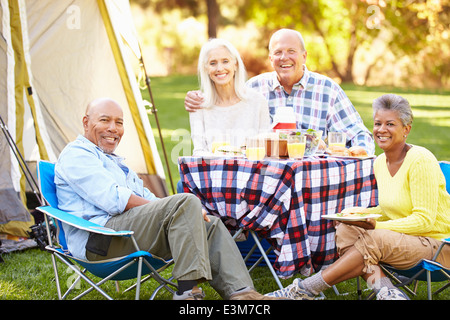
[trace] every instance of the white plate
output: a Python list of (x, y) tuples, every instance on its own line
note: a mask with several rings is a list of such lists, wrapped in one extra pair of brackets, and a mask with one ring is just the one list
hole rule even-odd
[(375, 155), (371, 156), (343, 156), (333, 155), (329, 155), (329, 157), (341, 159), (358, 159), (362, 160), (367, 159), (371, 159), (376, 157)]
[(368, 214), (364, 216), (354, 215), (356, 216), (348, 216), (342, 217), (344, 216), (339, 216), (336, 214), (331, 214), (329, 215), (322, 215), (322, 218), (330, 220), (345, 221), (363, 221), (369, 218), (376, 219), (380, 217), (382, 216), (379, 214)]
[(210, 155), (205, 155), (199, 156), (197, 157), (202, 158), (206, 160), (219, 159), (243, 159), (245, 158), (244, 155), (218, 155), (212, 154)]

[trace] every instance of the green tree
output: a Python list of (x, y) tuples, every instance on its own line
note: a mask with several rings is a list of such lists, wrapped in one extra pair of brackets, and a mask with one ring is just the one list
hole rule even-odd
[(220, 8), (217, 0), (207, 0), (203, 1), (191, 0), (132, 0), (130, 1), (139, 5), (144, 8), (152, 7), (157, 13), (161, 13), (165, 11), (169, 11), (175, 9), (180, 9), (185, 10), (187, 16), (191, 15), (197, 17), (202, 14), (206, 14), (208, 18), (208, 37), (213, 38), (217, 37), (217, 32), (219, 24), (220, 18), (221, 20)]
[[(420, 57), (424, 60), (423, 71), (442, 79), (449, 78), (449, 65), (448, 60), (450, 56), (448, 45), (450, 19), (449, 0), (410, 0), (406, 1), (362, 0), (296, 0), (287, 2), (282, 0), (246, 0), (240, 11), (244, 19), (252, 20), (263, 30), (262, 34), (267, 40), (267, 34), (273, 30), (280, 28), (291, 28), (301, 31), (307, 40), (308, 59), (317, 65), (318, 69), (332, 73), (345, 82), (354, 82), (355, 52), (363, 46), (368, 47), (380, 36), (381, 30), (385, 32), (383, 36), (393, 54), (399, 57), (406, 55), (410, 56), (414, 59)], [(441, 61), (430, 58), (439, 52)]]

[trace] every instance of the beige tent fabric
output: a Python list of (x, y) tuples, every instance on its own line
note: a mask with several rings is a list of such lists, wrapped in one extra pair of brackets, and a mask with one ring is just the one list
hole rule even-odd
[[(129, 1), (99, 0), (0, 0), (1, 33), (0, 42), (0, 113), (13, 135), (15, 141), (19, 142), (26, 160), (31, 164), (39, 159), (55, 160), (66, 144), (83, 132), (81, 120), (90, 101), (100, 97), (109, 97), (116, 100), (123, 108), (126, 127), (124, 137), (116, 152), (125, 158), (128, 165), (143, 177), (150, 189), (160, 197), (167, 196), (164, 171), (134, 72), (131, 67), (130, 59), (135, 59), (133, 55), (128, 56), (126, 47), (122, 40), (125, 34), (136, 49), (137, 40), (132, 38), (134, 29), (130, 27)], [(0, 161), (0, 168), (10, 174), (0, 177), (0, 200), (3, 188), (14, 194), (24, 190), (24, 180), (17, 163), (8, 147), (0, 142), (0, 150), (5, 157)], [(11, 18), (20, 20), (22, 42), (18, 41), (15, 33), (19, 30), (13, 27)], [(17, 55), (17, 43), (23, 50), (23, 55)], [(105, 25), (108, 20), (112, 23), (109, 29)], [(127, 30), (121, 31), (121, 26), (128, 26)], [(17, 71), (21, 64), (21, 74)], [(0, 216), (0, 224), (5, 221)]]
[[(25, 182), (24, 178), (21, 178), (18, 165), (11, 151), (7, 137), (11, 136), (16, 138), (16, 122), (7, 120), (14, 119), (16, 108), (9, 108), (13, 105), (16, 106), (16, 98), (23, 98), (21, 88), (15, 80), (20, 78), (21, 82), (28, 79), (28, 70), (24, 68), (24, 64), (15, 63), (15, 57), (19, 56), (23, 57), (22, 43), (19, 41), (20, 37), (13, 37), (11, 34), (11, 29), (21, 29), (20, 17), (21, 13), (18, 9), (14, 15), (10, 13), (8, 2), (4, 0), (1, 1), (0, 18), (1, 18), (0, 31), (1, 32), (0, 43), (0, 114), (2, 118), (2, 130), (0, 133), (0, 152), (1, 156), (0, 167), (0, 222), (1, 231), (26, 237), (27, 233), (20, 232), (21, 227), (14, 226), (14, 224), (27, 228), (34, 221), (24, 205), (26, 203), (24, 189), (22, 193), (20, 186), (24, 186)], [(11, 3), (11, 7), (18, 7), (18, 2)], [(8, 125), (12, 125), (12, 129), (9, 133)], [(22, 145), (20, 141), (16, 139), (20, 147)], [(12, 47), (18, 48), (17, 53)], [(23, 101), (19, 102), (23, 105)]]

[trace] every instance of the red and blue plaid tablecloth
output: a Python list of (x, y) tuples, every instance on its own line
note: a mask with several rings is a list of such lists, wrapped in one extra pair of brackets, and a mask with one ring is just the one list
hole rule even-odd
[(377, 189), (373, 169), (373, 159), (340, 159), (328, 158), (322, 159), (308, 158), (302, 161), (284, 161), (272, 160), (254, 161), (236, 158), (219, 158), (179, 157), (179, 169), (184, 191), (193, 193), (201, 200), (203, 205), (210, 213), (221, 217), (231, 230), (234, 225), (226, 222), (235, 221), (234, 228), (252, 229), (267, 240), (274, 248), (277, 257), (273, 265), (279, 277), (288, 278), (298, 272), (307, 276), (332, 263), (337, 257), (335, 242), (335, 231), (332, 221), (320, 218), (325, 214), (331, 214), (339, 212), (346, 207), (355, 206), (371, 207), (377, 205)]

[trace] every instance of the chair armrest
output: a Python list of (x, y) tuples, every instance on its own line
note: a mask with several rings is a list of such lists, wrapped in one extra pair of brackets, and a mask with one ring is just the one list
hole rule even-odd
[(447, 238), (440, 241), (443, 243), (441, 243), (432, 260), (435, 261), (439, 255), (445, 245), (450, 245), (450, 238)]
[(424, 269), (434, 272), (433, 271), (441, 270), (442, 269), (446, 270), (446, 268), (439, 263), (435, 261), (426, 259), (423, 259), (422, 261), (422, 265)]
[(43, 206), (35, 208), (53, 218), (67, 224), (79, 229), (99, 234), (113, 236), (130, 237), (135, 232), (126, 230), (118, 231), (108, 228), (102, 226), (69, 213), (49, 206)]

